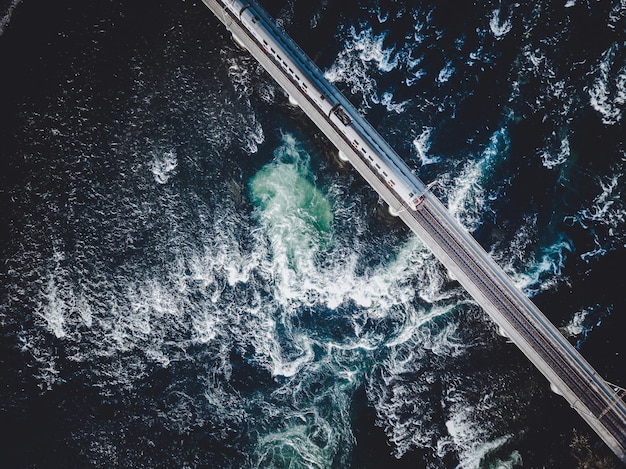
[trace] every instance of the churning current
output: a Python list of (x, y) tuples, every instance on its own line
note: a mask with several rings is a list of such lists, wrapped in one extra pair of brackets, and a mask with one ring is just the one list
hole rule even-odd
[[(47, 2), (4, 0), (0, 2), (1, 121), (0, 418), (2, 456), (5, 467), (356, 468), (464, 468), (574, 467), (592, 462), (618, 467), (614, 456), (516, 348), (498, 335), (494, 324), (413, 234), (387, 212), (387, 208), (250, 56), (237, 46), (201, 1)], [(451, 211), (608, 381), (626, 388), (623, 363), (625, 224), (626, 4), (622, 1), (456, 2), (454, 7), (438, 2), (268, 0), (260, 2), (403, 157)]]

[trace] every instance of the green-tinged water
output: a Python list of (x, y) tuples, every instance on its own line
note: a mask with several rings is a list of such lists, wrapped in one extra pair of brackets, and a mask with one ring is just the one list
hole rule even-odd
[[(3, 65), (0, 105), (0, 253), (0, 450), (2, 468), (151, 467), (238, 469), (404, 469), (509, 469), (590, 465), (613, 455), (514, 345), (498, 335), (494, 324), (408, 228), (387, 214), (387, 207), (352, 166), (325, 157), (335, 150), (247, 51), (234, 44), (228, 31), (202, 2), (102, 1), (31, 2), (0, 0), (0, 61)], [(614, 274), (626, 260), (625, 48), (625, 0), (541, 2), (457, 2), (453, 11), (443, 2), (258, 0), (424, 181), (437, 183), (432, 189), (450, 211), (608, 381), (624, 388), (625, 280)]]
[(286, 261), (288, 266), (298, 272), (304, 272), (302, 263), (314, 263), (316, 256), (328, 240), (333, 218), (331, 202), (314, 183), (309, 164), (309, 155), (300, 147), (292, 136), (284, 135), (282, 145), (275, 150), (273, 160), (262, 168), (252, 179), (250, 183), (251, 196), (254, 204), (259, 210), (260, 223), (264, 228), (274, 251), (275, 258)]

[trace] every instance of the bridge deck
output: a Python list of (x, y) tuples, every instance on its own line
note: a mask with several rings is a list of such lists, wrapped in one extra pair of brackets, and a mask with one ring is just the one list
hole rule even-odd
[[(417, 234), (434, 254), (495, 322), (604, 441), (622, 461), (626, 463), (626, 405), (620, 397), (562, 335), (558, 330), (514, 283), (477, 242), (449, 213), (435, 195), (427, 191), (424, 202), (417, 211), (411, 210), (403, 201), (380, 177), (368, 161), (342, 134), (328, 116), (321, 112), (308, 95), (303, 93), (293, 79), (261, 46), (235, 15), (228, 14), (219, 0), (202, 0), (262, 65), (319, 128), (349, 160), (358, 172), (401, 218), (410, 229)], [(325, 80), (322, 73), (288, 36), (273, 26), (270, 32), (279, 38), (285, 48), (284, 53), (336, 94), (356, 127), (363, 131), (363, 135), (390, 158), (403, 174), (410, 173), (408, 167), (394, 151), (336, 88)], [(416, 176), (412, 176), (417, 187), (421, 189), (427, 188)], [(259, 7), (254, 8), (271, 21)]]

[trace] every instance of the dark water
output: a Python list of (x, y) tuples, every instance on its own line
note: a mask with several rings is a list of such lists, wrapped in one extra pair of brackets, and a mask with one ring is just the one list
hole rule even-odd
[[(514, 346), (498, 336), (492, 323), (413, 235), (394, 219), (353, 170), (338, 163), (333, 149), (244, 51), (239, 50), (202, 2), (20, 1), (0, 1), (0, 109), (1, 193), (0, 404), (2, 467), (413, 468), (576, 467), (579, 457), (618, 465), (614, 457)], [(426, 182), (437, 180), (436, 194), (608, 381), (625, 388), (624, 347), (625, 176), (624, 107), (626, 99), (626, 5), (623, 1), (499, 2), (319, 2), (263, 2), (265, 7), (372, 122)], [(588, 448), (570, 448), (577, 435), (588, 439)]]

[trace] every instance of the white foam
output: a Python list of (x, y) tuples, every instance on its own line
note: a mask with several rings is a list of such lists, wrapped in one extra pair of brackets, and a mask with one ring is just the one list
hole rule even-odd
[[(72, 360), (89, 363), (95, 385), (104, 393), (118, 387), (130, 389), (147, 376), (150, 367), (197, 360), (193, 350), (202, 349), (199, 380), (206, 381), (204, 401), (214, 413), (215, 422), (237, 423), (248, 417), (259, 439), (255, 442), (260, 454), (270, 454), (277, 448), (295, 448), (294, 461), (318, 461), (321, 468), (348, 454), (354, 442), (351, 432), (350, 405), (355, 387), (361, 385), (375, 351), (392, 352), (391, 367), (406, 368), (427, 349), (437, 356), (455, 356), (465, 348), (457, 338), (455, 322), (430, 331), (428, 325), (459, 303), (459, 291), (445, 291), (446, 273), (417, 237), (412, 236), (389, 250), (389, 258), (367, 268), (362, 265), (370, 260), (360, 250), (360, 240), (343, 240), (332, 224), (320, 230), (306, 204), (288, 205), (305, 188), (317, 187), (311, 200), (328, 199), (336, 217), (341, 216), (364, 231), (366, 222), (354, 214), (355, 200), (334, 200), (345, 189), (335, 180), (327, 189), (312, 176), (309, 157), (292, 136), (285, 134), (272, 162), (279, 178), (274, 187), (285, 204), (280, 211), (267, 204), (253, 221), (233, 207), (234, 203), (219, 193), (220, 204), (208, 204), (198, 198), (192, 223), (173, 216), (174, 229), (163, 237), (164, 256), (110, 270), (108, 264), (94, 263), (84, 245), (72, 252), (79, 262), (68, 262), (64, 248), (56, 251), (38, 297), (42, 334), (24, 339), (24, 346), (34, 350), (51, 335), (67, 341)], [(274, 379), (274, 394), (259, 388), (253, 397), (242, 396), (228, 384), (234, 372), (230, 356), (243, 353), (256, 369)], [(133, 209), (112, 223), (113, 239), (124, 239), (131, 234), (123, 221), (138, 218), (138, 225), (154, 216), (154, 201), (130, 199), (123, 204)], [(421, 444), (431, 440), (428, 424), (414, 437), (410, 435), (415, 424), (399, 420), (391, 431), (393, 441), (403, 448), (407, 438)], [(59, 376), (54, 353), (42, 346), (39, 366), (42, 386), (54, 386)], [(158, 208), (173, 214), (179, 213), (178, 199), (148, 183), (146, 188), (159, 193)], [(302, 311), (328, 315), (326, 320), (315, 317), (308, 326)], [(167, 417), (165, 425), (193, 425)], [(390, 409), (398, 413), (401, 405), (400, 395)], [(260, 409), (273, 412), (254, 421)], [(329, 409), (326, 415), (309, 413), (321, 408)], [(79, 270), (81, 265), (93, 266), (88, 272)], [(414, 350), (414, 355), (407, 358), (405, 350)], [(320, 443), (320, 435), (332, 435)], [(338, 318), (338, 326), (327, 326)]]
[(395, 343), (389, 345), (388, 353), (377, 364), (375, 378), (369, 380), (366, 388), (368, 397), (375, 407), (377, 414), (377, 424), (383, 427), (391, 445), (393, 457), (400, 458), (410, 451), (419, 448), (440, 449), (439, 457), (453, 450), (450, 446), (443, 444), (440, 429), (437, 424), (434, 415), (440, 404), (441, 396), (433, 393), (433, 384), (442, 378), (440, 370), (430, 368), (429, 361), (433, 354), (443, 357), (457, 356), (465, 351), (467, 347), (457, 336), (457, 323), (450, 321), (440, 328), (422, 327), (415, 328), (410, 335), (400, 335)]
[(271, 370), (273, 376), (291, 377), (297, 374), (306, 364), (311, 362), (314, 358), (314, 354), (312, 346), (312, 342), (309, 338), (302, 334), (294, 334), (291, 338), (290, 348), (296, 348), (297, 352), (289, 357), (285, 356), (277, 341), (273, 340), (270, 341), (271, 347), (268, 352), (272, 361), (272, 366)]
[[(435, 308), (427, 312), (415, 310), (409, 306), (416, 293), (410, 279), (418, 278), (420, 296), (428, 301), (442, 301), (451, 295), (441, 288), (446, 279), (437, 262), (416, 237), (411, 237), (388, 262), (375, 268), (363, 275), (357, 275), (359, 258), (353, 254), (338, 257), (336, 261), (322, 266), (316, 261), (322, 248), (318, 236), (295, 217), (306, 214), (267, 205), (261, 218), (263, 230), (269, 237), (268, 249), (272, 264), (273, 296), (283, 312), (279, 318), (265, 321), (255, 345), (258, 354), (267, 357), (267, 367), (276, 376), (294, 377), (313, 364), (315, 359), (310, 338), (297, 334), (291, 323), (292, 311), (300, 305), (324, 304), (331, 309), (335, 309), (349, 300), (366, 309), (363, 315), (353, 314), (354, 338), (347, 336), (344, 340), (330, 344), (332, 350), (371, 349), (381, 345), (381, 337), (373, 336), (362, 327), (370, 320), (380, 321), (389, 316), (395, 317), (402, 311), (399, 323), (387, 342), (388, 348), (410, 341), (418, 329), (436, 317), (446, 313), (449, 308)], [(292, 136), (284, 135), (284, 148), (276, 153), (277, 160), (274, 164), (292, 164), (290, 158), (296, 158), (296, 165), (302, 167), (304, 175), (309, 173), (305, 163), (309, 160)], [(291, 198), (290, 192), (297, 191), (300, 183), (296, 184), (279, 169), (280, 183), (273, 192), (277, 198)], [(289, 350), (285, 349), (279, 338), (278, 325), (290, 338)], [(291, 229), (297, 229), (298, 237), (296, 244), (299, 248), (295, 257), (290, 257), (294, 234), (289, 234)], [(444, 347), (454, 348), (453, 341), (442, 340), (438, 342)]]
[(399, 58), (393, 47), (389, 48), (384, 48), (384, 41), (386, 37), (386, 33), (374, 34), (372, 29), (368, 28), (361, 31), (357, 32), (355, 28), (351, 28), (351, 36), (353, 50), (357, 52), (358, 56), (363, 62), (372, 63), (376, 66), (378, 70), (385, 72), (389, 72), (397, 67), (399, 63)]
[(524, 273), (516, 272), (510, 274), (517, 286), (522, 289), (528, 296), (532, 297), (539, 292), (553, 289), (557, 284), (567, 281), (562, 274), (567, 257), (573, 250), (571, 242), (563, 236), (550, 245), (543, 248), (538, 260), (532, 256), (527, 259), (527, 269)]
[(69, 308), (62, 297), (58, 287), (54, 278), (50, 277), (48, 279), (46, 288), (43, 296), (44, 302), (42, 309), (39, 314), (46, 322), (48, 327), (57, 338), (65, 337), (66, 333), (64, 329), (65, 323), (65, 311)]
[(348, 30), (348, 35), (343, 49), (338, 55), (332, 65), (325, 73), (325, 77), (333, 83), (342, 82), (350, 86), (353, 94), (362, 94), (365, 106), (372, 102), (380, 102), (382, 98), (378, 98), (376, 88), (376, 81), (370, 74), (372, 66), (380, 72), (388, 72), (398, 67), (400, 60), (400, 56), (393, 47), (385, 48), (384, 44), (386, 33), (375, 34), (371, 27), (358, 30), (352, 25)]
[[(424, 358), (420, 353), (420, 349), (416, 346), (414, 350), (400, 349), (405, 353), (397, 359), (397, 349), (391, 349), (388, 358), (380, 372), (382, 378), (368, 383), (368, 398), (373, 404), (378, 415), (377, 424), (383, 427), (388, 440), (392, 448), (392, 455), (399, 459), (413, 448), (429, 448), (436, 437), (436, 430), (429, 423), (432, 418), (432, 409), (428, 401), (422, 402), (420, 398), (428, 396), (429, 385), (426, 380), (405, 380), (400, 370), (406, 369), (407, 373), (414, 374), (412, 367), (404, 367), (403, 364), (420, 361)], [(393, 368), (387, 365), (393, 363)]]
[(566, 163), (570, 156), (570, 151), (569, 138), (566, 136), (560, 139), (560, 146), (559, 151), (555, 153), (548, 149), (544, 149), (540, 154), (543, 166), (549, 169), (553, 169)]
[(440, 161), (440, 158), (429, 155), (428, 153), (430, 149), (431, 143), (430, 139), (433, 128), (431, 127), (423, 127), (420, 135), (413, 139), (412, 143), (416, 150), (417, 151), (417, 155), (422, 165), (432, 164)]
[(83, 322), (86, 326), (90, 328), (93, 324), (93, 309), (91, 305), (86, 297), (84, 293), (83, 293), (78, 296), (76, 308)]
[(455, 70), (455, 69), (452, 65), (452, 61), (449, 61), (446, 65), (446, 66), (441, 69), (437, 77), (436, 81), (439, 83), (444, 83), (448, 81), (451, 77)]
[(420, 49), (420, 46), (427, 37), (425, 31), (429, 22), (428, 14), (421, 9), (416, 9), (411, 12), (414, 20), (414, 28), (412, 40), (407, 40), (404, 47), (399, 55), (402, 59), (401, 64), (406, 71), (404, 80), (407, 86), (412, 86), (428, 73), (421, 67), (424, 59), (423, 53)]
[[(595, 246), (593, 250), (581, 254), (580, 258), (587, 261), (601, 257), (609, 250), (624, 245), (624, 239), (621, 228), (626, 222), (626, 205), (623, 200), (624, 174), (621, 168), (616, 168), (614, 174), (598, 177), (595, 182), (597, 187), (597, 195), (590, 200), (589, 206), (581, 210), (577, 214), (564, 218), (567, 223), (579, 225), (593, 235)], [(607, 235), (600, 237), (599, 229)]]
[(508, 459), (504, 460), (497, 459), (494, 461), (489, 463), (487, 467), (489, 469), (512, 469), (523, 466), (523, 460), (518, 450), (514, 450), (514, 451), (510, 453)]
[(592, 85), (589, 89), (590, 102), (592, 106), (600, 115), (603, 122), (607, 125), (613, 125), (621, 121), (623, 113), (624, 104), (626, 103), (626, 67), (620, 59), (621, 55), (619, 52), (620, 46), (616, 43), (603, 53), (601, 60), (595, 72), (596, 77)]
[(467, 164), (447, 187), (445, 183), (441, 186), (450, 188), (448, 192), (447, 201), (448, 209), (453, 216), (470, 232), (474, 231), (480, 224), (482, 219), (483, 207), (485, 202), (480, 181), (482, 173), (479, 163), (475, 161)]
[(319, 396), (331, 399), (335, 397), (340, 399), (336, 411), (320, 410), (318, 406), (302, 406), (289, 394), (296, 394), (301, 400), (303, 392), (296, 387), (285, 397), (300, 409), (285, 415), (283, 409), (265, 408), (269, 413), (279, 417), (274, 425), (258, 437), (254, 458), (256, 467), (260, 468), (297, 467), (319, 469), (330, 467), (338, 463), (343, 467), (348, 463), (346, 456), (337, 458), (341, 446), (352, 445), (353, 441), (349, 427), (349, 422), (347, 418), (348, 410), (345, 405), (345, 397), (339, 392), (334, 395)]
[(398, 103), (393, 101), (393, 93), (387, 91), (382, 94), (380, 99), (377, 97), (373, 97), (373, 102), (383, 105), (389, 112), (394, 112), (398, 114), (404, 112), (407, 106), (411, 102), (408, 100)]
[(609, 14), (609, 19), (608, 26), (614, 30), (621, 22), (626, 15), (626, 0), (620, 0), (620, 2), (615, 2), (614, 6)]
[[(285, 163), (284, 168), (276, 167), (277, 182), (273, 193), (277, 202), (269, 205), (261, 215), (263, 227), (269, 237), (277, 300), (285, 305), (311, 297), (317, 302), (322, 302), (332, 309), (350, 299), (360, 306), (381, 308), (386, 311), (391, 307), (411, 299), (415, 293), (408, 282), (407, 278), (419, 276), (426, 265), (435, 262), (417, 238), (413, 238), (399, 250), (393, 261), (374, 270), (366, 276), (359, 276), (355, 273), (358, 269), (358, 258), (352, 254), (342, 258), (342, 262), (332, 263), (323, 267), (318, 264), (317, 259), (321, 253), (323, 241), (316, 229), (312, 229), (307, 214), (296, 210), (297, 194), (303, 184), (295, 173), (295, 167), (290, 167), (291, 163)], [(291, 136), (284, 136), (284, 146), (278, 153), (282, 155), (287, 154), (296, 159), (296, 166), (303, 168), (302, 175), (308, 174), (307, 162), (309, 158)], [(434, 290), (438, 289), (441, 279), (435, 277), (431, 279), (424, 279), (422, 291), (427, 291), (431, 281), (435, 283)]]
[(239, 99), (242, 100), (246, 99), (253, 93), (253, 84), (252, 86), (253, 75), (249, 72), (248, 67), (240, 65), (241, 57), (237, 56), (238, 57), (230, 57), (226, 59), (228, 66), (228, 73), (230, 80), (234, 87)]
[(258, 94), (262, 101), (270, 104), (275, 102), (276, 96), (276, 89), (275, 85), (270, 82), (263, 82), (257, 87)]
[[(419, 315), (410, 315), (399, 334), (384, 344), (388, 347), (395, 347), (405, 343), (414, 337), (417, 330), (435, 318), (449, 313), (449, 306), (435, 306), (427, 313)], [(456, 340), (451, 340), (457, 327), (451, 323), (443, 329), (436, 341), (432, 343), (430, 348), (436, 355), (454, 355), (454, 351), (458, 349)]]
[(248, 128), (243, 138), (244, 144), (243, 149), (249, 154), (255, 154), (258, 150), (258, 146), (265, 141), (265, 137), (262, 126), (256, 119), (256, 116), (254, 116), (254, 120), (251, 127)]
[(570, 321), (565, 327), (564, 329), (568, 337), (577, 336), (581, 335), (585, 330), (585, 320), (589, 314), (589, 310), (582, 310), (576, 312)]
[[(454, 449), (457, 453), (459, 458), (458, 469), (480, 469), (489, 455), (500, 448), (511, 439), (510, 435), (501, 436), (494, 439), (485, 428), (477, 425), (473, 416), (479, 413), (484, 412), (496, 403), (491, 403), (488, 395), (477, 405), (467, 402), (461, 394), (451, 397), (449, 413), (450, 417), (445, 424), (450, 439), (444, 439), (440, 449)], [(451, 446), (446, 448), (446, 444)]]
[(380, 5), (379, 6), (378, 4), (376, 12), (378, 21), (380, 24), (386, 23), (389, 18), (389, 12), (383, 12)]
[(295, 6), (293, 1), (287, 1), (276, 16), (275, 19), (276, 25), (281, 29), (286, 30), (287, 27), (292, 24), (295, 12)]
[(506, 18), (503, 22), (500, 16), (502, 15), (500, 7), (497, 9), (493, 10), (491, 19), (489, 23), (490, 29), (492, 33), (496, 39), (501, 39), (509, 33), (512, 27), (512, 24), (510, 18)]
[(468, 231), (472, 232), (480, 226), (485, 209), (486, 199), (483, 183), (489, 176), (496, 161), (508, 157), (509, 140), (506, 128), (502, 128), (493, 133), (479, 158), (468, 161), (451, 183), (446, 182), (440, 187), (446, 187), (448, 208), (451, 212)]
[(43, 359), (38, 360), (41, 366), (39, 368), (36, 372), (35, 377), (39, 382), (39, 388), (42, 390), (50, 390), (56, 385), (62, 382), (59, 377), (60, 371), (56, 359), (53, 357), (46, 357)]
[(153, 156), (150, 166), (153, 175), (156, 182), (160, 184), (166, 184), (174, 173), (177, 166), (177, 158), (176, 151), (173, 149), (163, 151), (156, 151)]

